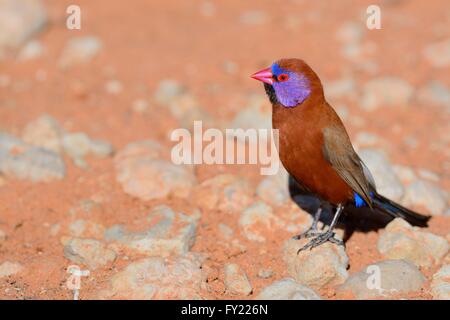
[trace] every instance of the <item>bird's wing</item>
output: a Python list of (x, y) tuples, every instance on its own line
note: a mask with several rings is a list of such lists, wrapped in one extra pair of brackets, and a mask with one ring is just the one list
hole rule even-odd
[(370, 207), (372, 203), (370, 195), (371, 190), (375, 190), (375, 185), (372, 177), (369, 171), (354, 150), (345, 129), (335, 126), (324, 128), (323, 131), (324, 142), (323, 147), (323, 154), (325, 159), (329, 162), (339, 175), (357, 194), (361, 196)]

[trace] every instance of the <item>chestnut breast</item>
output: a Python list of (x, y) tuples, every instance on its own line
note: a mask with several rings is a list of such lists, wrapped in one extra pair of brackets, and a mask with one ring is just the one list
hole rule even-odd
[(287, 171), (303, 186), (323, 199), (335, 205), (348, 202), (353, 198), (353, 191), (341, 177), (336, 172), (328, 161), (324, 158), (323, 151), (324, 138), (322, 130), (328, 126), (340, 121), (337, 115), (331, 107), (324, 101), (316, 101), (308, 99), (309, 101), (293, 108), (286, 108), (279, 104), (274, 104), (273, 109), (272, 122), (273, 128), (279, 130), (279, 153), (280, 159)]

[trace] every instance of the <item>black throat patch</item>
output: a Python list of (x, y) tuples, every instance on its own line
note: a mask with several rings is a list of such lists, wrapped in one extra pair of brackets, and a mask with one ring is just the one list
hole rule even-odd
[(272, 85), (265, 83), (264, 82), (264, 87), (267, 95), (269, 98), (270, 102), (274, 105), (279, 103), (276, 96), (275, 91)]

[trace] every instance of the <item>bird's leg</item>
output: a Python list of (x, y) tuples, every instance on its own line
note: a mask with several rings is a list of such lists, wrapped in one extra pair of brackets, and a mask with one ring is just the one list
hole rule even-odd
[(312, 249), (328, 241), (340, 245), (344, 245), (343, 241), (334, 237), (336, 235), (333, 231), (334, 228), (338, 221), (339, 217), (342, 212), (344, 207), (340, 204), (338, 206), (335, 214), (328, 230), (322, 233), (318, 234), (309, 242), (304, 246), (298, 250), (297, 254), (301, 251), (305, 250), (306, 249)]
[(315, 213), (313, 222), (311, 226), (305, 232), (300, 234), (293, 237), (293, 239), (298, 240), (304, 238), (309, 238), (314, 236), (318, 234), (317, 227), (322, 211), (322, 206), (319, 206)]

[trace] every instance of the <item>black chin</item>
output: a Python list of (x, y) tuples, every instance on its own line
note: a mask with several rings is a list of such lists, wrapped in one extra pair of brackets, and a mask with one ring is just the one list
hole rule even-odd
[(279, 102), (276, 96), (275, 91), (272, 85), (268, 84), (269, 83), (264, 83), (264, 87), (267, 95), (268, 96), (270, 101), (272, 104), (276, 104), (279, 103)]

